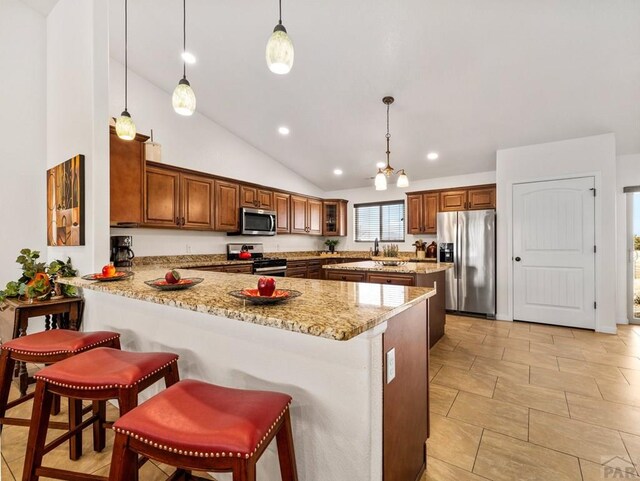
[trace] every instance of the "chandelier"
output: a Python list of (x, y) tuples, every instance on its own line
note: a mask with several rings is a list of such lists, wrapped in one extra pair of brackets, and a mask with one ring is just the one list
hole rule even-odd
[[(378, 173), (375, 177), (375, 190), (387, 190), (387, 178), (397, 172), (390, 166), (390, 144), (389, 121), (389, 111), (390, 105), (394, 102), (394, 98), (390, 96), (385, 96), (382, 100), (387, 107), (387, 122), (386, 143), (387, 147), (386, 152), (386, 167), (378, 169)], [(409, 180), (404, 169), (400, 169), (397, 173), (398, 177), (397, 183), (397, 187), (404, 188), (409, 186)]]

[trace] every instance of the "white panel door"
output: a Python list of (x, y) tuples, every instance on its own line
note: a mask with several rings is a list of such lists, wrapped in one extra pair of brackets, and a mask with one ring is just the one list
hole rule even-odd
[(579, 178), (520, 184), (513, 185), (513, 277), (514, 319), (518, 320), (584, 328), (595, 329), (595, 256), (594, 252), (595, 224), (594, 177)]

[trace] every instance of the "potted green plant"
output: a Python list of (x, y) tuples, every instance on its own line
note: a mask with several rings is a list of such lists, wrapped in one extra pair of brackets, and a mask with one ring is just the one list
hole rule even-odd
[(334, 253), (335, 251), (335, 247), (338, 243), (339, 245), (339, 240), (335, 239), (328, 239), (323, 243), (328, 247), (329, 251), (329, 252)]

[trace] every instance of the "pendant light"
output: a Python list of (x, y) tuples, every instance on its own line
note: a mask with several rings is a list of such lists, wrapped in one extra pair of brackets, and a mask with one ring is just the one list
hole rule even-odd
[[(184, 116), (190, 116), (196, 111), (196, 98), (188, 80), (186, 78), (186, 62), (183, 57), (183, 77), (179, 82), (172, 95), (172, 104), (175, 111), (177, 113)], [(186, 52), (186, 0), (183, 0), (183, 53)]]
[(269, 39), (266, 48), (266, 58), (267, 64), (271, 72), (278, 74), (288, 74), (292, 67), (294, 59), (294, 48), (291, 40), (287, 33), (286, 29), (282, 23), (282, 17), (281, 0), (279, 0), (279, 22), (275, 27), (272, 34)]
[(127, 0), (125, 0), (125, 77), (125, 107), (120, 117), (117, 118), (115, 127), (118, 137), (124, 140), (133, 140), (136, 135), (136, 127), (127, 109), (128, 95), (128, 16), (128, 7)]
[[(386, 154), (386, 166), (378, 169), (374, 182), (376, 190), (387, 190), (387, 178), (394, 174), (395, 170), (390, 165), (390, 143), (389, 120), (389, 115), (390, 105), (394, 102), (394, 98), (386, 95), (382, 100), (387, 107), (387, 122), (386, 143), (387, 147)], [(404, 169), (400, 169), (397, 173), (398, 174), (397, 187), (404, 188), (409, 186), (409, 179)]]

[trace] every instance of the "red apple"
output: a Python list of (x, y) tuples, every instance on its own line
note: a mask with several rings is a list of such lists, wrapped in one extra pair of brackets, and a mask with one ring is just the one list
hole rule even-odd
[(276, 286), (274, 278), (261, 277), (258, 282), (258, 289), (260, 296), (271, 297), (275, 290)]
[(102, 267), (102, 275), (105, 277), (112, 277), (116, 274), (116, 270), (115, 266), (111, 263)]
[(176, 284), (180, 281), (181, 277), (179, 272), (176, 270), (171, 270), (166, 273), (165, 277), (165, 281), (169, 284)]

